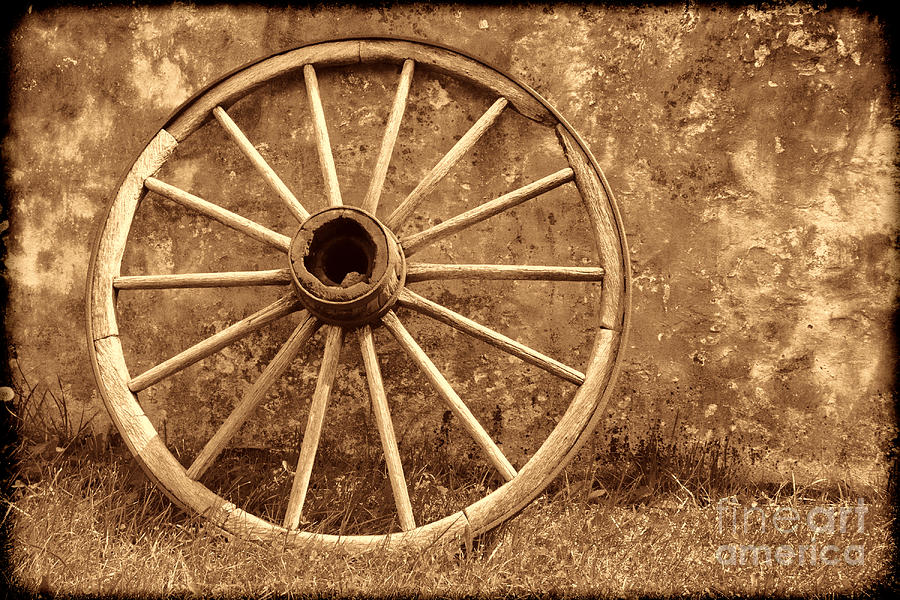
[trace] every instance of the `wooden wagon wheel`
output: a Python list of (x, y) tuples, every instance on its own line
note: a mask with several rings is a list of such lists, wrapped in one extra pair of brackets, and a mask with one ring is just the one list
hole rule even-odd
[[(603, 414), (629, 323), (629, 260), (620, 218), (604, 175), (577, 134), (539, 94), (494, 69), (459, 52), (430, 44), (398, 39), (367, 38), (316, 43), (280, 53), (241, 68), (196, 94), (161, 128), (134, 163), (117, 192), (94, 249), (88, 283), (88, 334), (94, 371), (105, 404), (122, 437), (146, 472), (176, 504), (203, 515), (227, 530), (246, 537), (318, 545), (414, 547), (484, 532), (518, 512), (542, 491), (573, 456)], [(329, 396), (345, 339), (359, 344), (401, 530), (374, 535), (339, 536), (298, 529)], [(371, 331), (383, 326), (411, 358), (506, 483), (465, 508), (431, 523), (417, 523), (411, 507)], [(529, 461), (517, 471), (398, 318), (399, 309), (411, 310), (443, 323), (572, 383), (575, 394), (559, 422)], [(283, 522), (275, 524), (239, 508), (199, 482), (300, 349), (320, 327), (326, 344)], [(458, 278), (602, 282), (597, 331), (584, 374), (411, 291), (406, 285), (423, 280)], [(299, 313), (299, 324), (239, 403), (187, 469), (174, 457), (137, 401), (137, 393), (289, 313)], [(601, 260), (597, 266), (546, 266), (425, 264), (410, 259), (421, 248), (569, 182), (577, 186)], [(116, 306), (119, 290), (284, 285), (282, 298), (142, 373), (130, 375), (119, 334)], [(431, 227), (398, 238), (401, 224), (428, 202), (428, 194), (506, 109), (520, 113), (531, 126), (553, 128), (569, 166)], [(120, 276), (120, 269), (133, 217), (148, 190), (279, 250), (286, 257), (280, 268), (271, 270), (167, 275)], [(389, 215), (378, 211), (379, 200), (405, 108), (414, 70), (419, 67), (448, 75), (491, 94), (497, 99)], [(366, 195), (356, 208), (343, 204), (315, 70), (371, 62), (403, 67)], [(225, 111), (247, 93), (279, 76), (303, 74), (329, 207), (311, 215)], [(218, 123), (270, 185), (297, 222), (289, 237), (154, 177), (184, 139), (209, 122)]]

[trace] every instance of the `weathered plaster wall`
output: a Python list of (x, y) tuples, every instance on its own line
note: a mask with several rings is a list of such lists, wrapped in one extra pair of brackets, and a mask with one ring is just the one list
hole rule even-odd
[[(10, 197), (7, 272), (12, 290), (6, 316), (15, 357), (32, 382), (61, 380), (68, 396), (99, 408), (85, 347), (83, 293), (91, 242), (122, 174), (172, 111), (200, 87), (248, 60), (311, 40), (350, 35), (397, 35), (446, 43), (470, 52), (524, 80), (556, 106), (590, 145), (617, 195), (629, 240), (634, 280), (633, 329), (608, 420), (598, 430), (598, 445), (664, 432), (665, 440), (729, 440), (769, 479), (818, 477), (877, 483), (886, 475), (884, 456), (894, 428), (889, 396), (896, 355), (889, 332), (897, 295), (895, 132), (883, 33), (878, 21), (851, 10), (817, 11), (799, 5), (766, 11), (701, 8), (639, 8), (410, 6), (387, 9), (135, 8), (55, 10), (28, 15), (11, 34), (10, 131), (2, 146)], [(571, 388), (471, 343), (441, 327), (419, 319), (410, 327), (519, 465), (566, 406), (561, 399)], [(595, 295), (583, 284), (481, 288), (461, 284), (422, 292), (578, 367), (584, 362)], [(172, 436), (209, 431), (268, 361), (291, 326), (285, 323), (236, 347), (147, 392), (142, 401)], [(135, 273), (273, 268), (256, 245), (161, 201), (142, 207), (127, 262)], [(508, 220), (441, 246), (457, 261), (578, 263), (593, 257), (571, 190), (520, 207)], [(273, 296), (182, 291), (123, 297), (122, 319), (134, 331), (126, 343), (135, 373), (266, 303)], [(562, 158), (542, 134), (521, 133), (520, 123), (507, 116), (441, 187), (433, 218), (443, 218), (559, 168)], [(397, 76), (391, 69), (320, 76), (344, 196), (361, 196)], [(385, 195), (397, 199), (431, 166), (491, 101), (447, 79), (422, 79), (412, 87), (410, 105), (420, 117), (406, 122)], [(316, 205), (322, 195), (301, 81), (279, 81), (273, 94), (236, 104), (232, 116), (265, 146), (278, 171)], [(266, 214), (273, 201), (222, 133), (208, 127), (182, 149), (164, 174), (169, 180), (279, 228), (289, 227), (289, 217)], [(350, 343), (323, 449), (337, 460), (358, 455), (361, 441), (374, 435), (365, 402), (365, 379)], [(411, 409), (397, 411), (398, 430), (438, 451), (449, 426), (397, 348), (388, 344), (382, 359), (392, 397), (409, 398)], [(317, 342), (278, 387), (283, 400), (273, 399), (244, 433), (244, 443), (288, 443), (305, 410), (283, 399), (310, 395), (321, 350)], [(271, 425), (286, 414), (289, 427)]]

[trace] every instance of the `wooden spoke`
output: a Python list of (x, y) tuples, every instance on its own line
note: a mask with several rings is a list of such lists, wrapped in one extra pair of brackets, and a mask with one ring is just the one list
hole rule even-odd
[(284, 183), (227, 113), (221, 106), (216, 106), (213, 110), (213, 114), (223, 128), (235, 142), (243, 153), (263, 177), (269, 186), (274, 190), (297, 220), (303, 222), (309, 217), (309, 213)]
[(391, 417), (384, 389), (371, 329), (368, 324), (358, 330), (359, 339), (377, 426), (385, 456), (389, 479), (395, 500), (402, 530), (407, 531), (415, 528), (415, 523)]
[(138, 392), (214, 353), (257, 330), (269, 323), (302, 308), (298, 299), (292, 292), (259, 311), (237, 322), (154, 367), (128, 381), (128, 388), (133, 392)]
[(465, 317), (445, 307), (424, 298), (404, 288), (400, 293), (398, 300), (401, 306), (410, 308), (444, 323), (494, 346), (499, 349), (575, 384), (581, 385), (585, 378), (584, 374), (510, 338)]
[(201, 477), (264, 399), (270, 387), (290, 365), (301, 348), (310, 338), (320, 326), (320, 322), (315, 318), (307, 314), (262, 373), (242, 400), (203, 448), (187, 471), (188, 476), (195, 480)]
[(291, 239), (287, 236), (275, 232), (257, 223), (212, 203), (202, 199), (176, 187), (172, 186), (153, 177), (148, 177), (144, 182), (145, 187), (150, 190), (195, 211), (205, 215), (251, 237), (285, 252), (289, 250)]
[(284, 521), (284, 528), (296, 529), (299, 525), (312, 469), (316, 454), (328, 401), (339, 362), (343, 336), (343, 328), (336, 326), (327, 326), (325, 348), (323, 358), (309, 412), (308, 422), (304, 434), (297, 466)]
[(274, 269), (259, 271), (194, 273), (159, 275), (133, 276), (118, 276), (113, 279), (113, 285), (115, 289), (164, 289), (187, 288), (226, 287), (279, 285), (289, 284), (291, 280), (289, 269)]
[(476, 264), (447, 264), (409, 263), (407, 267), (406, 282), (411, 283), (429, 280), (460, 279), (523, 280), (566, 281), (602, 281), (604, 270), (599, 267), (578, 267)]
[(472, 438), (479, 444), (489, 460), (508, 482), (516, 476), (516, 471), (471, 412), (456, 393), (437, 368), (412, 337), (393, 312), (389, 311), (381, 320), (404, 350), (414, 361), (457, 418), (461, 421), (463, 425)]
[(407, 59), (403, 64), (400, 79), (382, 142), (368, 190), (361, 206), (365, 210), (374, 215), (377, 209), (384, 182), (405, 109), (414, 69), (414, 61)]
[(571, 168), (566, 168), (483, 204), (471, 210), (456, 216), (428, 229), (404, 238), (401, 242), (406, 256), (410, 256), (424, 247), (436, 241), (518, 205), (573, 180), (575, 174)]
[(312, 113), (317, 150), (330, 206), (342, 206), (342, 201), (331, 146), (320, 96), (318, 83), (314, 67), (310, 64), (306, 64), (303, 69), (310, 109)]
[(490, 107), (447, 153), (385, 221), (387, 227), (397, 232), (399, 228), (414, 211), (423, 198), (431, 192), (439, 182), (462, 157), (480, 138), (496, 120), (508, 103), (506, 98), (501, 97)]

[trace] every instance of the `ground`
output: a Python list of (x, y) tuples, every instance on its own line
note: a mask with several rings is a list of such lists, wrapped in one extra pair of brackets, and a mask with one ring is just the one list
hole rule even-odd
[[(314, 550), (248, 542), (226, 534), (193, 517), (176, 512), (123, 455), (90, 456), (71, 451), (57, 460), (44, 461), (19, 480), (3, 517), (14, 524), (7, 583), (14, 589), (76, 595), (146, 597), (173, 596), (385, 596), (500, 597), (550, 594), (556, 597), (732, 597), (736, 596), (879, 597), (896, 588), (895, 545), (891, 533), (893, 512), (882, 496), (854, 498), (807, 487), (764, 490), (748, 486), (705, 490), (680, 488), (641, 499), (632, 489), (600, 486), (592, 491), (561, 479), (519, 515), (488, 534), (456, 545), (436, 545), (423, 551), (347, 553), (338, 549)], [(467, 491), (460, 487), (431, 496), (437, 504)], [(331, 507), (339, 519), (345, 505)]]

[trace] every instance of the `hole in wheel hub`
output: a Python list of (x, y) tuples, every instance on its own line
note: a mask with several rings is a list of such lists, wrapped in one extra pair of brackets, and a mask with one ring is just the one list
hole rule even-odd
[(364, 211), (350, 207), (332, 207), (315, 214), (305, 221), (292, 241), (289, 256), (293, 282), (303, 304), (314, 314), (325, 321), (333, 324), (354, 325), (365, 323), (380, 317), (393, 305), (405, 279), (405, 263), (401, 248), (395, 237), (376, 219)]
[(307, 255), (304, 259), (304, 268), (327, 286), (347, 287), (360, 281), (368, 281), (372, 275), (376, 254), (376, 245), (366, 230), (353, 220), (345, 218), (337, 218), (326, 223), (314, 231)]

